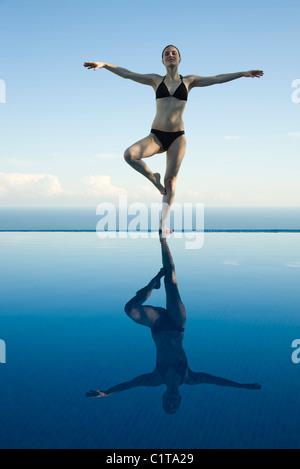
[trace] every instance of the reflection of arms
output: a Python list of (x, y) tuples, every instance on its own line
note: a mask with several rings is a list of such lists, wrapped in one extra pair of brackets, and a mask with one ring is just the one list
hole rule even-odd
[(219, 386), (231, 387), (248, 389), (257, 390), (261, 389), (261, 387), (258, 383), (252, 384), (242, 384), (231, 381), (223, 378), (217, 377), (204, 373), (195, 373), (190, 370), (185, 384), (193, 385), (202, 384), (213, 384)]
[(122, 383), (112, 387), (106, 391), (90, 391), (90, 393), (87, 393), (87, 397), (105, 397), (113, 394), (131, 389), (137, 387), (141, 387), (146, 386), (151, 387), (158, 386), (163, 384), (161, 379), (158, 373), (155, 371), (148, 374), (141, 375), (137, 377), (130, 381)]
[(152, 386), (157, 386), (163, 383), (158, 379), (160, 377), (154, 372), (151, 373), (142, 375), (141, 375), (135, 378), (131, 381), (122, 383), (111, 388), (106, 391), (107, 396), (108, 395), (127, 390), (135, 387)]

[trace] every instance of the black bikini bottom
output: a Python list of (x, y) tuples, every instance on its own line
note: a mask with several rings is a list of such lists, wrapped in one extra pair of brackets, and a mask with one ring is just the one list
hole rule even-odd
[(171, 144), (179, 137), (185, 134), (185, 131), (172, 132), (168, 132), (160, 131), (155, 129), (151, 129), (151, 133), (152, 133), (157, 136), (165, 151), (167, 151)]

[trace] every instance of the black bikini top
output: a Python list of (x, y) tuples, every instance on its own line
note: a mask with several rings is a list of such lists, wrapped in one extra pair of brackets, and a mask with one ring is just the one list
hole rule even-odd
[(181, 83), (174, 93), (173, 95), (170, 95), (169, 91), (164, 81), (166, 77), (165, 76), (163, 80), (158, 87), (156, 93), (156, 99), (159, 99), (167, 97), (173, 97), (178, 99), (181, 100), (187, 101), (188, 95), (187, 89), (184, 83), (183, 82), (183, 78), (180, 74), (181, 82)]

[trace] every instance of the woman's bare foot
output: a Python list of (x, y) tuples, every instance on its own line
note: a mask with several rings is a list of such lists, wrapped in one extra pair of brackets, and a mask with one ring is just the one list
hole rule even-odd
[(154, 182), (155, 187), (159, 190), (162, 195), (166, 195), (166, 191), (165, 187), (161, 184), (161, 175), (158, 173), (154, 173), (155, 181), (157, 182)]
[(165, 268), (162, 268), (158, 274), (152, 279), (151, 283), (153, 284), (153, 288), (156, 289), (160, 289), (161, 285), (161, 279), (164, 275), (165, 277)]
[(160, 289), (161, 285), (161, 279), (166, 273), (165, 268), (161, 268), (161, 269), (157, 275), (149, 282), (149, 284), (138, 291), (137, 290), (136, 295), (145, 294), (143, 295), (150, 293), (154, 289)]
[(165, 239), (166, 238), (171, 234), (173, 233), (173, 230), (169, 228), (166, 226), (162, 227), (161, 225), (159, 229), (159, 234), (161, 237)]

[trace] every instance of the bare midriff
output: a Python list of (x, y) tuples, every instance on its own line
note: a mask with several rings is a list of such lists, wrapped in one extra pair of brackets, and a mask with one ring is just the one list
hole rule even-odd
[(186, 359), (186, 355), (183, 349), (182, 345), (184, 334), (183, 332), (171, 331), (162, 331), (153, 335), (153, 338), (156, 345), (157, 353), (157, 360), (161, 363), (177, 363)]
[(183, 115), (184, 109), (185, 111), (186, 102), (173, 97), (164, 97), (156, 100), (156, 115), (151, 128), (162, 131), (169, 132), (175, 132), (184, 130)]

